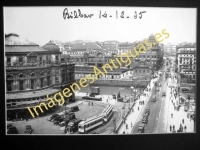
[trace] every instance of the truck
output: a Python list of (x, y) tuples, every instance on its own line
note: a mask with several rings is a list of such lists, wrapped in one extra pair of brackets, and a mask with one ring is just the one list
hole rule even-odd
[(72, 119), (74, 120), (70, 120), (67, 127), (65, 129), (65, 134), (68, 130), (68, 134), (69, 132), (70, 134), (75, 132), (78, 131), (78, 124), (83, 120), (79, 119)]
[(100, 93), (100, 88), (98, 87), (92, 87), (91, 90), (91, 94), (99, 95)]

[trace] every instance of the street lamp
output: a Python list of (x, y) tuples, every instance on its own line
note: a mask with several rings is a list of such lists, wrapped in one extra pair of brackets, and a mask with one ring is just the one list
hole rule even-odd
[[(67, 102), (65, 100), (65, 112), (64, 115), (66, 119), (66, 104)], [(60, 87), (61, 91), (63, 91), (63, 84), (62, 81)]]
[(133, 96), (132, 98), (134, 87), (132, 86), (130, 87), (131, 91), (131, 95), (130, 98), (129, 103), (130, 101), (133, 102)]

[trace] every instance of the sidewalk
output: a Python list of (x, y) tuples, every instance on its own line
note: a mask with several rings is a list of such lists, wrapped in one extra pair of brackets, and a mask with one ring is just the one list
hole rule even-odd
[[(135, 101), (135, 104), (133, 108), (134, 112), (130, 112), (130, 113), (127, 117), (125, 121), (125, 124), (123, 123), (118, 132), (118, 134), (123, 134), (124, 131), (126, 135), (127, 134), (130, 134), (140, 114), (143, 110), (144, 107), (145, 109), (145, 106), (149, 99), (149, 96), (153, 87), (154, 87), (154, 82), (158, 80), (158, 78), (154, 79), (152, 79), (150, 83), (147, 87), (148, 89), (151, 88), (151, 90), (149, 91), (144, 91), (145, 94), (148, 94), (146, 96), (142, 95), (139, 100)], [(144, 99), (144, 105), (139, 105), (139, 101), (143, 101)], [(127, 130), (126, 128), (126, 123), (128, 126)], [(132, 122), (132, 126), (131, 128), (131, 124)], [(139, 111), (138, 109), (139, 106)]]
[[(185, 132), (194, 132), (194, 121), (189, 118), (187, 118), (187, 112), (184, 111), (184, 107), (180, 107), (179, 111), (175, 110), (174, 111), (174, 107), (172, 101), (170, 100), (168, 115), (168, 122), (167, 129), (167, 133), (170, 133), (170, 125), (173, 126), (174, 124), (176, 132), (179, 128), (181, 123), (184, 128), (185, 126), (185, 124), (187, 128)], [(173, 89), (172, 92), (172, 99), (175, 104), (178, 104), (179, 102), (178, 98), (175, 99), (173, 95)], [(184, 123), (182, 123), (182, 119), (184, 119)], [(171, 91), (171, 90), (168, 86), (168, 90)], [(171, 117), (171, 114), (173, 114), (173, 117)]]

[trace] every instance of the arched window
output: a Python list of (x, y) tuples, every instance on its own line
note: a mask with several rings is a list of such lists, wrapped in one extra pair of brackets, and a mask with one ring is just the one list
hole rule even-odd
[(50, 86), (50, 71), (48, 71), (47, 74), (47, 86)]
[(31, 89), (34, 89), (35, 85), (35, 73), (31, 73)]
[(40, 87), (42, 88), (44, 85), (44, 72), (41, 72), (40, 75)]
[(21, 74), (23, 73), (19, 74), (19, 80), (20, 78), (19, 83), (19, 90), (24, 90), (24, 80), (23, 79), (25, 78), (23, 74)]
[(7, 91), (12, 91), (12, 90), (13, 76), (11, 75), (7, 75), (6, 77), (6, 81)]
[(66, 70), (64, 68), (62, 71), (62, 82), (65, 82), (66, 80)]

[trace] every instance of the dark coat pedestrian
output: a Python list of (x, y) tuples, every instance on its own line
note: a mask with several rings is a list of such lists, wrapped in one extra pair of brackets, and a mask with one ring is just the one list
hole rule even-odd
[(171, 133), (172, 126), (170, 124), (170, 131)]
[(186, 131), (187, 129), (186, 124), (184, 128)]
[(139, 111), (139, 106), (138, 109)]
[(171, 115), (171, 118), (173, 118), (173, 112)]
[(184, 124), (184, 119), (182, 119), (182, 123)]
[(173, 124), (173, 130), (175, 130), (175, 126)]

